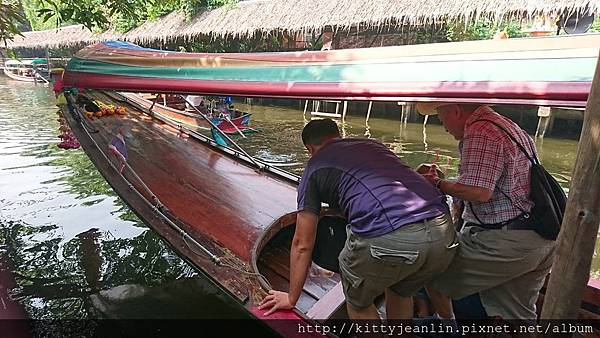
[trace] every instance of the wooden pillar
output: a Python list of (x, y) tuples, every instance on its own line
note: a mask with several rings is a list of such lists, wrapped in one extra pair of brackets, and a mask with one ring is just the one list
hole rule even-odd
[(373, 101), (369, 101), (368, 110), (367, 110), (365, 123), (368, 124), (368, 121), (370, 117), (372, 106)]
[(334, 35), (333, 30), (331, 26), (326, 26), (322, 34), (322, 40), (323, 44), (321, 50), (323, 50), (321, 51), (334, 49), (333, 43)]
[(557, 241), (555, 261), (553, 266), (541, 315), (541, 319), (577, 319), (583, 292), (589, 280), (591, 262), (600, 223), (600, 57), (599, 57), (592, 86), (585, 111), (583, 127), (579, 142), (577, 156), (562, 228)]
[(306, 114), (309, 101), (310, 100), (306, 100), (305, 103), (303, 112), (303, 116), (304, 118)]
[(544, 138), (545, 135), (547, 131), (552, 115), (552, 111), (551, 107), (544, 106), (540, 106), (538, 110), (537, 117), (538, 115), (538, 123), (535, 135), (536, 139), (537, 137)]

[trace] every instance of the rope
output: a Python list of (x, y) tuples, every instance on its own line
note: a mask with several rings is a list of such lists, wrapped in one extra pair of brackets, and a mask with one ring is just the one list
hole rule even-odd
[[(269, 290), (273, 288), (270, 283), (265, 276), (258, 272), (254, 272), (248, 271), (244, 269), (239, 268), (227, 262), (224, 257), (220, 257), (217, 265), (222, 267), (226, 267), (244, 274), (255, 277), (260, 279), (267, 285)], [(183, 241), (191, 252), (198, 256), (207, 259), (209, 258), (201, 252), (195, 251), (193, 247), (189, 245), (187, 241), (185, 236), (182, 236)]]

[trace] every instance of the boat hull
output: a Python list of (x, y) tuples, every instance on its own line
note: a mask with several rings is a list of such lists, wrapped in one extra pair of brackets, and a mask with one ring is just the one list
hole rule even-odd
[(446, 43), (344, 50), (271, 53), (183, 53), (149, 49), (122, 42), (109, 42), (99, 43), (82, 50), (67, 65), (64, 80), (65, 87), (82, 87), (108, 90), (243, 96), (312, 99), (405, 101), (437, 101), (545, 105), (572, 107), (585, 107), (600, 48), (600, 36), (571, 36), (565, 37)]
[(14, 74), (5, 68), (4, 70), (4, 74), (10, 78), (14, 80), (16, 80), (26, 82), (36, 82), (47, 83), (48, 81), (35, 76), (22, 76)]
[[(125, 103), (127, 107), (127, 117), (111, 116), (90, 121), (65, 106), (61, 107), (65, 116), (86, 153), (112, 187), (139, 217), (166, 240), (171, 246), (216, 285), (247, 309), (249, 313), (261, 319), (269, 319), (256, 306), (268, 288), (263, 280), (241, 272), (262, 273), (275, 289), (287, 289), (289, 285), (289, 244), (292, 238), (295, 219), (296, 183), (255, 169), (238, 158), (194, 139), (182, 128), (176, 128), (161, 120), (157, 115), (151, 116), (138, 106)], [(338, 276), (331, 278), (309, 276), (296, 310), (277, 314), (278, 318), (305, 321), (309, 318), (326, 319), (338, 316), (344, 308), (344, 298)], [(126, 169), (122, 176), (106, 151), (115, 131), (125, 127), (129, 154), (128, 163), (133, 170)], [(579, 316), (586, 319), (599, 319), (600, 301), (597, 282), (591, 280), (584, 296), (585, 307)], [(181, 235), (185, 234), (235, 269), (215, 264), (196, 247)], [(281, 333), (289, 333), (289, 326), (266, 321)], [(108, 101), (117, 96), (99, 93), (91, 98)], [(122, 101), (113, 100), (113, 104), (127, 102), (124, 96)], [(179, 228), (175, 229), (169, 220)]]
[[(124, 104), (127, 108), (127, 116), (111, 116), (90, 120), (79, 111), (73, 99), (69, 99), (71, 106), (61, 106), (63, 114), (87, 155), (113, 189), (144, 222), (166, 240), (176, 251), (223, 291), (246, 308), (249, 314), (260, 318), (265, 313), (257, 309), (257, 305), (266, 294), (265, 283), (257, 277), (254, 260), (256, 256), (257, 242), (263, 235), (282, 216), (293, 214), (295, 210), (296, 182), (261, 171), (217, 149), (191, 139), (188, 135), (128, 104)], [(108, 147), (114, 136), (114, 130), (125, 129), (128, 154), (128, 166), (122, 174), (118, 171), (118, 165), (108, 152)], [(300, 312), (292, 311), (288, 319), (305, 320)], [(110, 102), (111, 96), (99, 94), (90, 98)], [(218, 257), (220, 263), (216, 265), (206, 252)]]

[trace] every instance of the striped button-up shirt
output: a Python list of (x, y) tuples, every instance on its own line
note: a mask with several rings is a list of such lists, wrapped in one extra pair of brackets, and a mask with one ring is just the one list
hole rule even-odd
[(493, 124), (482, 120), (492, 121), (501, 126), (513, 136), (530, 154), (535, 153), (535, 145), (529, 135), (516, 124), (507, 118), (500, 115), (487, 106), (481, 106), (466, 120), (464, 137), (459, 144), (461, 161), (459, 167), (459, 177), (457, 182), (466, 185), (484, 188), (494, 191), (491, 200), (483, 203), (472, 202), (464, 208), (463, 219), (467, 222), (480, 223), (477, 218), (486, 224), (500, 223), (515, 218), (524, 212), (529, 212), (534, 204), (529, 200), (530, 184), (530, 162), (522, 151), (505, 132)]

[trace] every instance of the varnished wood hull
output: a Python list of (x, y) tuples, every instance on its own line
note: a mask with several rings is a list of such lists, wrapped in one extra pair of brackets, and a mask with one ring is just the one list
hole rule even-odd
[[(258, 170), (249, 164), (194, 139), (187, 134), (125, 103), (127, 116), (114, 115), (91, 120), (63, 106), (63, 113), (86, 153), (107, 181), (117, 193), (142, 220), (163, 237), (176, 251), (217, 285), (248, 309), (254, 316), (261, 317), (264, 313), (255, 307), (265, 294), (266, 284), (254, 275), (241, 272), (257, 273), (257, 260), (263, 247), (279, 229), (287, 227), (295, 222), (296, 196), (296, 185), (294, 181)], [(125, 129), (129, 168), (125, 169), (122, 176), (117, 169), (117, 164), (107, 150), (116, 130), (122, 127)], [(310, 285), (301, 298), (307, 310), (318, 301)], [(193, 241), (198, 242), (228, 266), (220, 266), (211, 261)], [(305, 315), (298, 311), (286, 313), (285, 318), (304, 320)], [(287, 269), (277, 273), (285, 278), (278, 286), (287, 286)], [(99, 93), (90, 95), (108, 102), (112, 97)], [(325, 294), (335, 283), (330, 283), (320, 288), (319, 294)], [(153, 195), (165, 207), (157, 210)], [(279, 262), (285, 266), (289, 265), (289, 260)], [(184, 239), (182, 231), (191, 237)], [(124, 104), (114, 100), (113, 104)]]

